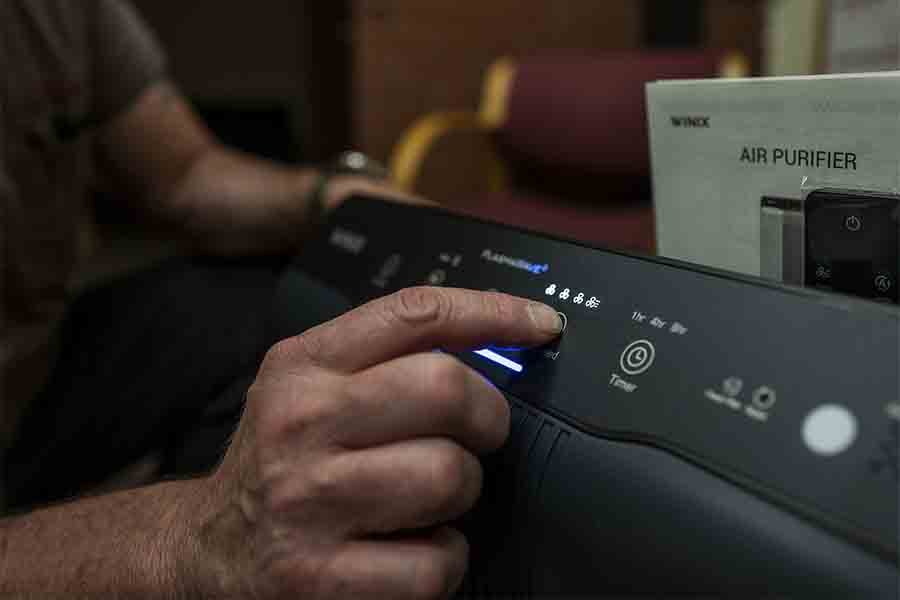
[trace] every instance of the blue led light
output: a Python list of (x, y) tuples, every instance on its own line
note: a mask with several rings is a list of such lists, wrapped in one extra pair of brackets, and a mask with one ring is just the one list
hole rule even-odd
[(481, 350), (475, 351), (475, 353), (489, 360), (518, 373), (523, 371), (523, 366), (499, 354), (488, 349), (483, 349)]

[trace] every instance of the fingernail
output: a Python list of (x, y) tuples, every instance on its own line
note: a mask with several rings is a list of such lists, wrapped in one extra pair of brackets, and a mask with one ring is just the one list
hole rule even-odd
[(528, 310), (533, 322), (537, 328), (543, 332), (551, 334), (559, 334), (562, 330), (562, 321), (557, 311), (544, 304), (538, 303), (529, 303)]

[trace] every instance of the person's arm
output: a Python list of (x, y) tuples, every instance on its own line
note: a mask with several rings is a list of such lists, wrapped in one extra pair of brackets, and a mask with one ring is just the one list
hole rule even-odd
[(452, 356), (431, 351), (435, 348), (459, 351), (492, 343), (528, 346), (546, 343), (560, 333), (562, 324), (554, 308), (503, 294), (423, 287), (407, 289), (376, 300), (276, 345), (268, 352), (249, 392), (243, 417), (221, 464), (210, 476), (73, 502), (0, 522), (0, 593), (62, 595), (82, 597), (203, 598), (358, 598), (427, 599), (452, 597), (466, 570), (468, 545), (452, 523), (473, 506), (481, 490), (482, 470), (476, 455), (497, 450), (508, 436), (510, 413), (504, 396), (483, 377)]
[(165, 483), (136, 490), (95, 497), (36, 511), (29, 514), (0, 520), (0, 596), (30, 597), (35, 594), (102, 597), (181, 598), (186, 596), (184, 586), (190, 578), (186, 572), (194, 557), (190, 535), (192, 514), (197, 512), (189, 504), (197, 502), (201, 480)]
[[(317, 214), (317, 207), (310, 206), (310, 196), (319, 179), (315, 169), (291, 167), (255, 157), (227, 148), (214, 137), (171, 83), (160, 81), (146, 88), (131, 105), (102, 128), (98, 137), (100, 154), (117, 189), (178, 228), (192, 245), (214, 253), (233, 254), (281, 251), (294, 247)], [(354, 192), (368, 191), (400, 199), (409, 199), (388, 186), (357, 177), (334, 178), (326, 190), (324, 208), (329, 209)]]

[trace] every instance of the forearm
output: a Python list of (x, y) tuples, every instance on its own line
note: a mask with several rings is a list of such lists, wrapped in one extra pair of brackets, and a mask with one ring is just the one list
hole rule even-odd
[(188, 521), (197, 509), (187, 504), (199, 502), (201, 480), (166, 483), (140, 489), (86, 499), (33, 512), (26, 515), (0, 520), (0, 595), (53, 594), (84, 597), (108, 597), (131, 596), (153, 598), (176, 598), (189, 596), (192, 585), (190, 578), (195, 545), (188, 532), (192, 530)]
[(294, 248), (308, 228), (315, 211), (310, 205), (310, 197), (318, 178), (315, 170), (292, 168), (230, 150), (217, 144), (194, 161), (167, 198), (161, 200), (161, 204), (192, 244), (204, 250), (222, 254), (237, 254), (279, 252)]

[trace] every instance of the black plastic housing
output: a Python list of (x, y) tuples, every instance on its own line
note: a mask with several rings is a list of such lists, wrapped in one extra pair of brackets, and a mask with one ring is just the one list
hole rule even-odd
[[(490, 349), (523, 367), (520, 373), (467, 351), (458, 357), (490, 378), (510, 399), (513, 418), (510, 437), (501, 451), (484, 458), (485, 488), (479, 504), (460, 524), (472, 543), (470, 570), (460, 596), (475, 598), (560, 598), (668, 594), (864, 598), (898, 597), (898, 365), (898, 312), (895, 307), (766, 282), (691, 265), (597, 249), (426, 208), (412, 208), (359, 197), (344, 204), (288, 270), (277, 297), (274, 326), (281, 335), (296, 333), (371, 299), (405, 287), (427, 283), (506, 292), (552, 304), (567, 316), (567, 331), (553, 347), (534, 350)], [(828, 456), (814, 451), (806, 432), (813, 413), (835, 405), (852, 416), (857, 429), (849, 446)], [(628, 352), (640, 340), (653, 348), (651, 365), (639, 364), (649, 354)]]

